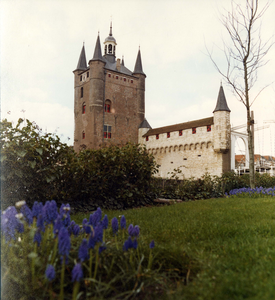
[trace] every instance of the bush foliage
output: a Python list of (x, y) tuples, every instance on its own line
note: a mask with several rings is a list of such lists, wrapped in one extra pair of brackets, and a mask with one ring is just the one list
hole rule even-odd
[(79, 153), (74, 152), (73, 148), (61, 142), (58, 136), (54, 134), (46, 134), (34, 123), (20, 119), (15, 127), (5, 119), (1, 124), (1, 172), (2, 204), (4, 208), (22, 199), (31, 205), (35, 201), (44, 201), (54, 199), (60, 204), (64, 201), (69, 202), (73, 207), (87, 211), (99, 207), (111, 209), (122, 209), (149, 204), (155, 196), (151, 187), (151, 177), (157, 170), (157, 166), (152, 156), (147, 153), (145, 148), (139, 145), (127, 144), (122, 147), (112, 146), (96, 150), (83, 150)]

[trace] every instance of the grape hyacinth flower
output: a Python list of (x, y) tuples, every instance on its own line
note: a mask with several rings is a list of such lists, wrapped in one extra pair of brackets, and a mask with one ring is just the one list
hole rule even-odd
[(140, 232), (139, 227), (137, 224), (135, 227), (131, 224), (130, 224), (128, 228), (128, 232), (131, 237), (138, 237)]
[(121, 229), (126, 229), (126, 219), (124, 215), (122, 215), (120, 222)]
[(79, 232), (80, 232), (80, 228), (78, 224), (76, 224), (72, 226), (71, 230), (74, 236), (78, 236)]
[(150, 243), (149, 248), (152, 249), (155, 247), (155, 244), (153, 239)]
[(127, 251), (132, 248), (133, 248), (133, 242), (131, 238), (132, 237), (128, 237), (128, 238), (124, 243), (123, 247), (123, 251)]
[(40, 202), (35, 201), (32, 208), (32, 217), (38, 219), (39, 216), (42, 212), (43, 206), (44, 205)]
[(48, 281), (53, 281), (55, 278), (55, 270), (53, 265), (48, 265), (46, 270), (45, 272), (45, 276)]
[(37, 228), (39, 228), (43, 233), (45, 230), (43, 215), (42, 214), (39, 214), (37, 221), (37, 225), (36, 223)]
[(33, 242), (35, 243), (36, 242), (38, 246), (39, 247), (42, 240), (42, 238), (41, 233), (39, 229), (37, 229), (34, 236)]
[[(6, 241), (10, 241), (12, 239), (16, 240), (15, 239), (15, 234), (18, 229), (22, 232), (22, 228), (23, 224), (21, 223), (20, 222), (16, 216), (17, 215), (17, 211), (15, 207), (13, 206), (11, 206), (6, 209), (6, 210), (2, 212), (1, 219), (1, 230), (6, 240)], [(24, 228), (23, 226), (23, 230), (24, 232)]]
[(60, 230), (63, 226), (63, 224), (62, 219), (60, 215), (58, 215), (54, 223), (54, 226), (53, 231), (55, 235), (56, 236), (57, 236)]
[(48, 224), (53, 223), (57, 217), (58, 215), (57, 206), (55, 201), (53, 200), (51, 201), (47, 201), (44, 206), (42, 210), (42, 212), (43, 218), (47, 225)]
[(114, 217), (111, 222), (113, 233), (115, 236), (117, 234), (118, 230), (118, 221), (116, 217)]
[(24, 216), (25, 221), (29, 224), (27, 225), (31, 225), (33, 221), (32, 212), (29, 207), (25, 204), (23, 205), (22, 205), (20, 210), (21, 212)]
[(103, 229), (107, 229), (108, 227), (108, 217), (105, 213), (104, 219), (103, 217), (102, 223)]
[(81, 244), (79, 248), (78, 254), (78, 258), (79, 258), (81, 262), (86, 261), (84, 260), (89, 259), (88, 248), (88, 243), (86, 239), (83, 239)]
[(83, 277), (83, 273), (82, 268), (80, 263), (79, 263), (75, 265), (72, 271), (72, 282), (74, 282), (73, 294), (72, 299), (75, 300), (77, 299), (78, 292), (80, 283), (79, 283), (80, 281)]
[(62, 227), (59, 232), (58, 237), (58, 244), (59, 254), (64, 258), (68, 257), (70, 250), (71, 245), (70, 238), (68, 231), (65, 227)]
[(82, 268), (80, 263), (77, 263), (74, 267), (72, 271), (72, 282), (77, 282), (75, 281), (79, 282), (83, 277), (83, 273)]

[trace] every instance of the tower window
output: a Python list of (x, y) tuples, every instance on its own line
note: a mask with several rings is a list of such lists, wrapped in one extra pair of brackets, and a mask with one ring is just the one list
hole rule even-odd
[(179, 130), (179, 136), (182, 136), (182, 130)]
[(82, 139), (85, 139), (85, 132), (83, 130), (82, 135)]
[(111, 139), (111, 126), (107, 125), (104, 125), (104, 138), (107, 139)]
[(196, 134), (196, 127), (193, 127), (192, 130), (192, 134)]
[(124, 81), (126, 81), (126, 78), (124, 78)]
[(107, 45), (105, 45), (105, 56), (107, 53)]
[(118, 79), (118, 76), (116, 76), (116, 79)]
[(111, 111), (111, 101), (110, 100), (106, 100), (105, 103), (105, 107), (104, 108), (105, 112), (110, 113)]
[(156, 139), (159, 139), (159, 134), (156, 134)]
[(108, 77), (111, 77), (111, 74), (109, 72)]
[(87, 78), (89, 78), (89, 72), (87, 72)]
[(211, 132), (211, 125), (207, 125), (207, 132)]
[(80, 81), (82, 81), (82, 74), (80, 77)]
[(108, 54), (112, 54), (112, 45), (110, 43), (108, 46)]
[(133, 80), (131, 80), (131, 83), (133, 83)]
[(83, 96), (83, 87), (81, 87), (81, 99)]
[(146, 136), (146, 141), (150, 140), (149, 139), (149, 136)]
[(85, 114), (86, 112), (86, 106), (85, 101), (82, 106), (82, 114)]
[(167, 132), (167, 138), (170, 138), (170, 132)]

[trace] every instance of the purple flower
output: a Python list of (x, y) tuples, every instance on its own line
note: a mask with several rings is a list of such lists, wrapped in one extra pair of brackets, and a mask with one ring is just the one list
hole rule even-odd
[(135, 238), (133, 242), (133, 249), (137, 249), (138, 245), (137, 239)]
[(87, 224), (88, 222), (86, 218), (84, 218), (82, 222), (82, 224), (83, 226)]
[(92, 231), (92, 229), (90, 225), (85, 225), (84, 227), (83, 225), (84, 231), (85, 229), (86, 234), (90, 234)]
[(48, 265), (48, 266), (45, 272), (45, 276), (47, 280), (51, 281), (55, 279), (55, 270), (53, 266), (52, 265)]
[(94, 234), (95, 233), (91, 234), (88, 242), (88, 249), (94, 249), (96, 242), (96, 240)]
[(99, 223), (102, 217), (102, 212), (100, 208), (97, 208), (97, 209), (94, 213), (90, 215), (89, 220), (89, 224), (93, 226), (94, 227)]
[(69, 226), (71, 222), (70, 217), (70, 205), (68, 204), (64, 205), (63, 203), (60, 208), (60, 215), (62, 219), (62, 221), (64, 226), (67, 227)]
[(114, 236), (116, 233), (117, 235), (118, 229), (118, 221), (116, 217), (114, 217), (111, 221), (112, 228)]
[(84, 260), (89, 259), (88, 248), (88, 243), (86, 239), (83, 239), (81, 244), (79, 248), (78, 254), (78, 258), (79, 258), (81, 262), (86, 261)]
[(133, 243), (131, 237), (127, 237), (129, 238), (124, 242), (123, 249), (123, 251), (128, 251), (128, 249), (133, 248)]
[(153, 239), (150, 243), (149, 248), (151, 249), (155, 247), (155, 244)]
[(72, 282), (77, 282), (75, 281), (79, 282), (83, 277), (83, 273), (82, 268), (80, 263), (77, 263), (74, 267), (72, 271)]
[(58, 237), (58, 242), (59, 254), (62, 256), (67, 257), (69, 254), (71, 245), (70, 238), (68, 231), (65, 227), (62, 227), (59, 232)]
[(120, 222), (121, 229), (126, 229), (126, 220), (124, 215), (122, 215)]
[(24, 231), (24, 227), (22, 223), (20, 222), (16, 216), (17, 215), (17, 211), (15, 207), (13, 206), (11, 206), (6, 209), (6, 210), (2, 212), (1, 219), (1, 230), (3, 234), (5, 237), (6, 241), (10, 241), (11, 239), (15, 239), (15, 233), (17, 229), (19, 232), (23, 232)]
[(103, 227), (101, 223), (98, 223), (94, 230), (94, 235), (96, 243), (97, 242), (102, 242), (103, 238)]
[(76, 225), (73, 225), (72, 230), (72, 234), (73, 232), (74, 236), (77, 236), (79, 234), (80, 230), (80, 228), (78, 224), (74, 224)]
[(131, 223), (128, 228), (128, 234), (131, 236), (133, 236), (134, 227)]
[(36, 223), (37, 228), (38, 228), (43, 232), (45, 231), (44, 220), (42, 214), (39, 214), (37, 221), (37, 225)]
[(42, 212), (43, 206), (44, 205), (40, 202), (35, 201), (32, 208), (32, 217), (38, 218), (38, 217)]
[(42, 210), (43, 218), (47, 225), (48, 224), (53, 223), (57, 217), (58, 215), (57, 206), (55, 201), (53, 200), (51, 201), (47, 201), (44, 206)]
[(140, 232), (139, 226), (137, 224), (134, 228), (133, 236), (138, 237)]
[(24, 216), (25, 221), (30, 225), (32, 224), (33, 220), (32, 212), (29, 207), (26, 204), (22, 206), (20, 212), (21, 210), (21, 212)]
[(99, 254), (101, 254), (105, 249), (106, 251), (106, 246), (104, 242), (99, 248)]
[(103, 229), (107, 229), (108, 227), (108, 217), (105, 213), (104, 219), (103, 217), (102, 223)]
[(40, 230), (38, 230), (40, 229), (36, 230), (33, 241), (34, 243), (37, 242), (37, 244), (39, 247), (42, 240), (42, 238)]
[(59, 235), (58, 234), (60, 230), (63, 226), (63, 223), (60, 215), (58, 215), (54, 223), (54, 226), (53, 231), (55, 235)]

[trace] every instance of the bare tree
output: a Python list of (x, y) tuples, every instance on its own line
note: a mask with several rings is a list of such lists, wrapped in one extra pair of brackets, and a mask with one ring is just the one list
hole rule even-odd
[(249, 157), (250, 185), (251, 189), (255, 187), (254, 154), (254, 147), (252, 131), (252, 126), (255, 122), (251, 117), (250, 108), (253, 103), (266, 86), (259, 90), (254, 98), (250, 100), (250, 91), (258, 79), (257, 74), (258, 69), (267, 63), (265, 57), (273, 44), (270, 40), (263, 42), (261, 36), (261, 24), (260, 20), (270, 5), (268, 3), (260, 10), (258, 0), (246, 0), (242, 6), (234, 1), (231, 2), (231, 10), (221, 16), (221, 22), (229, 35), (230, 39), (229, 45), (223, 41), (223, 50), (227, 64), (227, 69), (223, 72), (214, 60), (212, 54), (207, 50), (212, 61), (219, 72), (233, 89), (234, 93), (238, 99), (245, 105), (247, 118), (247, 126)]

